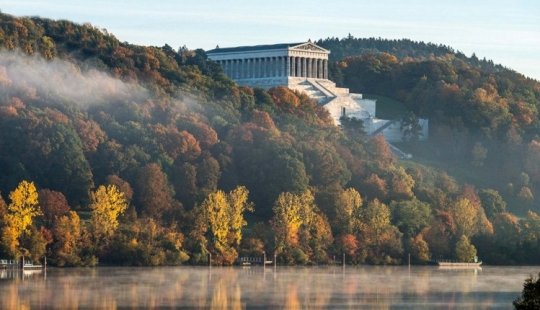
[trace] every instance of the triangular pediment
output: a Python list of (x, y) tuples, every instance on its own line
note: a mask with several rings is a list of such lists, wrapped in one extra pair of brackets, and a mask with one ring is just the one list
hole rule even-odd
[(293, 46), (292, 46), (288, 49), (293, 50), (298, 50), (303, 51), (307, 50), (310, 51), (314, 51), (326, 53), (330, 53), (330, 51), (323, 48), (311, 42), (307, 42), (305, 43)]

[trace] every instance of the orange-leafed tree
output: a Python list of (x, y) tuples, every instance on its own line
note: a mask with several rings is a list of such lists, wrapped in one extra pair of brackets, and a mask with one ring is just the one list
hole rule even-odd
[(69, 211), (67, 214), (60, 217), (55, 221), (53, 229), (53, 234), (56, 241), (53, 245), (54, 254), (53, 259), (58, 266), (78, 266), (82, 264), (82, 261), (80, 255), (81, 245), (81, 241), (83, 234), (80, 219), (77, 213), (73, 211)]
[(165, 174), (157, 164), (152, 163), (143, 167), (140, 171), (139, 176), (135, 184), (135, 201), (138, 208), (143, 216), (153, 218), (156, 220), (160, 220), (166, 213), (171, 211), (175, 208), (180, 208), (179, 203), (173, 199), (174, 191), (169, 183)]
[(39, 198), (41, 209), (43, 213), (43, 219), (45, 226), (51, 229), (55, 220), (64, 215), (68, 213), (71, 209), (69, 205), (65, 196), (60, 192), (54, 191), (47, 189), (39, 190)]

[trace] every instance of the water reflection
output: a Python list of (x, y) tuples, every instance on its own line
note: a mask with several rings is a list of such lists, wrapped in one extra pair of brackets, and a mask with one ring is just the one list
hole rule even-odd
[(281, 267), (221, 268), (215, 267), (135, 268), (49, 269), (45, 272), (38, 270), (20, 272), (16, 270), (0, 270), (0, 292), (2, 308), (98, 308), (102, 309), (135, 308), (153, 309), (166, 307), (200, 309), (356, 309), (360, 308), (375, 309), (463, 308), (477, 309), (510, 308), (512, 300), (519, 295), (524, 279), (530, 274), (537, 274), (538, 269), (531, 267), (487, 267), (483, 269), (447, 270), (434, 267), (371, 267), (325, 267), (297, 268)]

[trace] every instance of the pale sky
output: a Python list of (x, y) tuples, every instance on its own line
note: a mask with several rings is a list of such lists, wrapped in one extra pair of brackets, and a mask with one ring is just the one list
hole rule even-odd
[(17, 16), (37, 16), (53, 19), (64, 19), (80, 23), (90, 23), (95, 26), (106, 29), (120, 40), (134, 44), (160, 46), (167, 44), (176, 49), (184, 45), (191, 49), (201, 48), (208, 50), (218, 46), (225, 47), (265, 44), (290, 43), (334, 37), (343, 38), (350, 34), (358, 38), (408, 39), (446, 45), (469, 56), (475, 53), (480, 59), (485, 58), (540, 81), (540, 1), (536, 0), (444, 0), (378, 0), (362, 1), (340, 0), (267, 0), (263, 1), (247, 0), (160, 0), (156, 1), (138, 0), (73, 0), (69, 1), (51, 0), (1, 0), (0, 7), (1, 12)]

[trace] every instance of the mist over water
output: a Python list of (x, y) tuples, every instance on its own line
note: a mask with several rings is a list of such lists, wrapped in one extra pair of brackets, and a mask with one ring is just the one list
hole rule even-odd
[(106, 309), (129, 308), (253, 309), (421, 309), (446, 308), (491, 309), (495, 308), (509, 309), (513, 300), (520, 295), (524, 280), (531, 274), (537, 275), (539, 267), (485, 267), (481, 269), (442, 269), (435, 267), (376, 267), (372, 266), (352, 267), (265, 267), (255, 266), (246, 268), (230, 267), (210, 267), (117, 268), (51, 269), (44, 271), (24, 271), (0, 270), (0, 292), (2, 308), (18, 309), (25, 308), (95, 308)]

